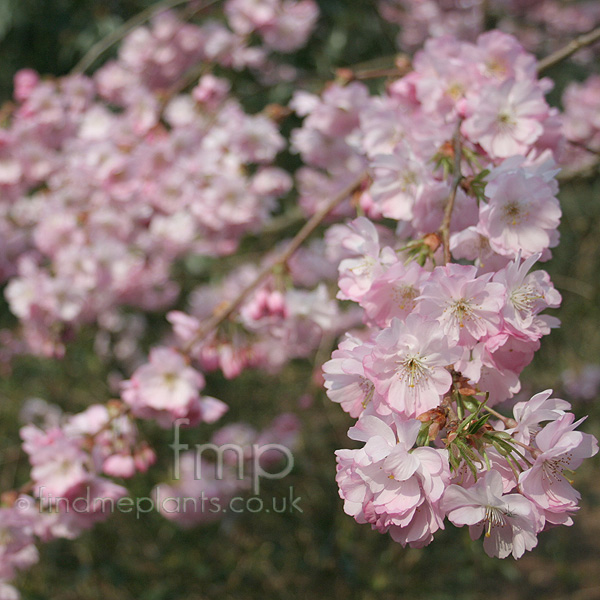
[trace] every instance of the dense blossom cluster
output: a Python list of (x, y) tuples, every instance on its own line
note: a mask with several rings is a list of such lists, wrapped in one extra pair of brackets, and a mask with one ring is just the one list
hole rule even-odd
[[(0, 271), (3, 280), (12, 277), (6, 293), (12, 312), (21, 319), (26, 339), (33, 352), (60, 356), (66, 338), (82, 323), (98, 322), (110, 331), (121, 305), (132, 305), (149, 311), (171, 307), (179, 289), (170, 272), (174, 261), (189, 254), (220, 256), (234, 252), (243, 234), (260, 231), (275, 206), (275, 200), (291, 189), (291, 176), (271, 163), (286, 144), (273, 122), (264, 114), (248, 115), (230, 94), (230, 82), (206, 72), (189, 94), (176, 94), (178, 85), (194, 65), (265, 68), (269, 47), (290, 51), (303, 43), (315, 21), (316, 9), (311, 0), (299, 2), (262, 2), (268, 10), (259, 24), (247, 19), (248, 8), (235, 1), (226, 4), (233, 31), (219, 23), (208, 21), (200, 26), (182, 23), (172, 12), (159, 13), (150, 27), (139, 28), (126, 38), (116, 61), (109, 62), (91, 77), (75, 75), (48, 82), (29, 70), (18, 72), (15, 83), (16, 106), (9, 127), (0, 131), (0, 190), (2, 197)], [(247, 38), (258, 28), (268, 46), (249, 46)], [(289, 36), (290, 20), (304, 19)]]
[[(515, 404), (510, 418), (493, 408), (521, 391), (520, 375), (558, 319), (543, 312), (558, 307), (562, 298), (538, 263), (549, 259), (559, 240), (558, 164), (588, 165), (600, 139), (598, 78), (567, 88), (564, 116), (545, 101), (553, 82), (538, 78), (536, 59), (513, 37), (496, 29), (483, 34), (483, 3), (471, 2), (468, 19), (450, 2), (385, 2), (382, 9), (391, 20), (402, 18), (404, 46), (426, 45), (414, 57), (411, 70), (374, 95), (365, 84), (342, 76), (319, 92), (297, 90), (287, 106), (248, 115), (226, 74), (246, 69), (266, 84), (296, 76), (280, 55), (301, 48), (317, 20), (314, 0), (227, 0), (221, 18), (186, 24), (173, 12), (163, 12), (125, 38), (117, 56), (89, 77), (81, 74), (51, 80), (25, 69), (15, 76), (14, 105), (0, 131), (0, 276), (11, 311), (19, 319), (20, 331), (0, 330), (0, 362), (7, 371), (12, 355), (28, 353), (60, 358), (84, 325), (95, 332), (95, 352), (125, 372), (109, 382), (119, 398), (70, 416), (38, 400), (25, 406), (21, 438), (32, 469), (29, 483), (3, 496), (0, 511), (0, 600), (19, 597), (8, 581), (37, 560), (36, 539), (71, 538), (108, 516), (104, 502), (126, 499), (127, 489), (110, 478), (127, 479), (146, 470), (157, 460), (138, 419), (165, 427), (216, 423), (228, 410), (227, 404), (211, 396), (206, 374), (217, 369), (229, 380), (254, 367), (275, 374), (290, 360), (309, 357), (327, 341), (346, 334), (323, 368), (324, 385), (331, 400), (357, 420), (348, 435), (365, 446), (337, 452), (337, 479), (346, 512), (405, 545), (424, 547), (447, 520), (484, 540), (487, 554), (518, 557), (535, 546), (538, 533), (551, 525), (570, 524), (580, 498), (566, 474), (598, 451), (596, 439), (580, 430), (568, 404), (547, 390)], [(234, 263), (209, 282), (192, 285), (177, 278), (178, 271), (204, 275), (203, 265), (237, 252), (244, 238), (277, 226), (272, 218), (294, 187), (303, 216), (318, 216), (329, 205), (325, 235), (282, 257), (289, 239), (259, 260)], [(231, 498), (250, 487), (227, 459), (222, 474), (206, 459), (192, 452), (181, 454), (180, 477), (155, 489), (173, 504), (160, 506), (165, 517), (187, 527), (221, 517), (220, 512), (182, 506), (187, 497)], [(299, 421), (285, 413), (260, 432), (244, 422), (226, 425), (212, 435), (212, 446), (297, 445)], [(170, 329), (147, 354), (140, 347), (148, 311), (165, 312)], [(277, 157), (288, 145), (277, 119), (293, 112), (303, 123), (291, 131), (288, 149), (302, 160), (293, 175), (280, 167)], [(535, 18), (555, 19), (552, 2), (536, 2)]]
[[(109, 478), (129, 478), (155, 463), (155, 451), (139, 438), (135, 418), (150, 419), (165, 427), (183, 417), (191, 425), (216, 422), (228, 409), (223, 402), (201, 393), (206, 380), (175, 343), (225, 299), (216, 289), (196, 291), (198, 312), (170, 314), (177, 335), (151, 351), (146, 365), (137, 343), (146, 326), (142, 311), (168, 310), (181, 292), (172, 270), (176, 262), (189, 256), (218, 257), (234, 253), (244, 235), (259, 233), (292, 185), (290, 174), (272, 164), (286, 142), (268, 114), (247, 114), (231, 92), (229, 79), (213, 75), (213, 69), (250, 69), (264, 80), (294, 77), (294, 69), (271, 53), (292, 52), (304, 44), (319, 15), (313, 0), (269, 0), (251, 3), (231, 0), (225, 4), (225, 19), (206, 19), (199, 24), (185, 23), (175, 13), (164, 11), (126, 37), (117, 56), (89, 77), (82, 74), (47, 80), (27, 68), (15, 76), (14, 106), (0, 133), (0, 275), (10, 307), (21, 323), (20, 335), (3, 329), (3, 363), (7, 369), (14, 354), (31, 353), (61, 358), (82, 325), (93, 324), (97, 329), (95, 351), (133, 371), (129, 380), (112, 386), (121, 389), (122, 400), (89, 407), (85, 412), (67, 418), (46, 404), (24, 412), (26, 420), (42, 420), (22, 428), (23, 448), (31, 462), (31, 480), (21, 491), (5, 495), (0, 524), (0, 599), (19, 596), (7, 582), (38, 559), (34, 541), (74, 536), (110, 515), (105, 503), (126, 499), (127, 489)], [(318, 344), (321, 328), (330, 328), (339, 311), (323, 287), (314, 289), (319, 279), (288, 291), (269, 280), (243, 312), (244, 361), (235, 337), (214, 336), (196, 357), (205, 371), (220, 367), (232, 377), (248, 366), (282, 365), (288, 355), (305, 356)], [(268, 430), (253, 433), (252, 443), (286, 443), (293, 449), (298, 423), (284, 415)], [(232, 294), (256, 274), (253, 268), (223, 284)], [(247, 488), (228, 473), (216, 492)], [(193, 519), (184, 513), (169, 518)], [(179, 92), (192, 80), (189, 93)], [(242, 431), (249, 425), (229, 425)], [(279, 355), (276, 348), (291, 349)]]
[[(114, 113), (94, 99), (94, 81), (76, 77), (56, 83), (40, 82), (18, 108), (9, 134), (14, 142), (11, 155), (22, 159), (19, 178), (6, 191), (20, 195), (7, 208), (5, 219), (22, 226), (6, 240), (6, 277), (15, 258), (9, 251), (18, 249), (17, 276), (12, 278), (6, 293), (13, 312), (22, 320), (28, 342), (34, 352), (61, 354), (64, 333), (80, 324), (105, 319), (123, 303), (154, 311), (171, 305), (179, 289), (168, 273), (174, 260), (193, 251), (216, 256), (233, 252), (242, 233), (257, 230), (265, 221), (276, 197), (287, 191), (292, 183), (284, 172), (268, 164), (285, 144), (272, 122), (262, 115), (247, 116), (236, 101), (228, 98), (226, 82), (206, 74), (191, 95), (176, 99), (164, 109), (170, 130), (158, 125), (154, 116), (149, 122), (137, 121), (127, 111)], [(25, 166), (40, 168), (32, 153), (43, 155), (47, 170), (41, 174), (45, 185), (31, 197), (23, 195), (28, 188), (40, 187), (40, 179), (26, 177)], [(65, 104), (66, 86), (78, 84), (87, 92), (77, 111)], [(48, 130), (51, 148), (45, 147), (41, 129)], [(250, 174), (246, 172), (249, 164), (264, 165)], [(61, 134), (51, 135), (54, 128)]]
[[(517, 36), (529, 50), (547, 48), (548, 44), (559, 44), (574, 34), (586, 32), (600, 23), (600, 7), (592, 0), (584, 0), (580, 2), (565, 2), (561, 0), (497, 0), (492, 3), (481, 0), (471, 0), (464, 2), (453, 0), (379, 0), (379, 11), (385, 19), (400, 26), (397, 45), (406, 50), (416, 50), (428, 38), (451, 34), (461, 39), (471, 39), (484, 31), (493, 23), (498, 29)], [(590, 59), (590, 54), (584, 54), (583, 58)]]
[[(561, 298), (544, 270), (531, 271), (536, 261), (548, 259), (558, 240), (557, 227), (562, 213), (558, 204), (555, 159), (564, 146), (555, 114), (544, 101), (549, 82), (537, 79), (534, 59), (507, 35), (494, 31), (480, 36), (475, 44), (442, 37), (429, 42), (415, 57), (413, 71), (390, 86), (387, 95), (365, 106), (345, 142), (368, 165), (373, 183), (360, 200), (369, 218), (382, 216), (399, 221), (394, 248), (384, 244), (374, 223), (365, 216), (331, 230), (327, 241), (347, 250), (339, 265), (339, 297), (362, 306), (367, 330), (348, 334), (323, 369), (328, 396), (358, 421), (348, 435), (366, 443), (361, 450), (338, 450), (338, 481), (346, 512), (404, 544), (419, 547), (430, 543), (446, 517), (456, 526), (469, 525), (473, 538), (486, 531), (485, 551), (496, 557), (519, 556), (536, 545), (536, 534), (548, 525), (570, 524), (579, 496), (563, 473), (597, 452), (597, 442), (591, 435), (579, 433), (568, 403), (550, 397), (550, 390), (514, 407), (514, 420), (503, 417), (491, 408), (520, 391), (519, 375), (558, 320), (541, 312), (559, 306)], [(445, 255), (474, 264), (444, 263)], [(311, 116), (323, 109), (315, 103)]]
[[(319, 285), (311, 290), (300, 286), (313, 283), (301, 277), (310, 265), (302, 265), (302, 254), (296, 263), (297, 275), (292, 271), (292, 280), (298, 287), (284, 285), (280, 278), (271, 277), (242, 303), (237, 318), (202, 338), (202, 324), (222, 305), (233, 300), (241, 293), (245, 286), (257, 277), (258, 271), (256, 266), (246, 265), (228, 275), (220, 284), (196, 288), (189, 297), (187, 312), (172, 311), (166, 316), (173, 326), (176, 338), (182, 348), (205, 372), (219, 368), (228, 379), (235, 378), (246, 368), (261, 368), (273, 373), (293, 358), (306, 357), (317, 347), (323, 333), (341, 333), (349, 325), (360, 321), (360, 316), (347, 315), (343, 318), (336, 303), (324, 285)], [(304, 252), (305, 261), (310, 259), (310, 253)]]
[(570, 143), (568, 167), (574, 170), (593, 165), (598, 152), (600, 152), (600, 119), (598, 115), (600, 107), (600, 76), (594, 75), (582, 83), (572, 83), (568, 85), (563, 95), (564, 117), (564, 132)]

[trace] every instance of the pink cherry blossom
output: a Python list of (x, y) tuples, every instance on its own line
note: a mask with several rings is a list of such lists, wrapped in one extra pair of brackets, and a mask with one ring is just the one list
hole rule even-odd
[(542, 122), (548, 114), (548, 107), (544, 99), (541, 89), (530, 81), (517, 81), (508, 79), (497, 87), (489, 85), (469, 102), (469, 116), (463, 124), (462, 131), (472, 141), (480, 144), (492, 158), (504, 158), (518, 154), (526, 154), (529, 149), (543, 133)]
[(498, 472), (490, 470), (473, 485), (467, 489), (457, 485), (450, 485), (444, 494), (441, 505), (451, 522), (457, 526), (469, 525), (471, 539), (477, 539), (485, 531), (484, 549), (488, 555), (504, 558), (511, 554), (516, 559), (520, 558), (525, 552), (534, 548), (537, 544), (536, 534), (541, 528), (541, 520), (532, 502), (520, 494), (503, 494), (502, 478)]
[(525, 337), (535, 340), (550, 332), (550, 327), (556, 327), (558, 323), (555, 317), (546, 315), (538, 316), (541, 311), (548, 307), (553, 308), (560, 306), (561, 298), (559, 292), (555, 290), (547, 273), (540, 270), (527, 274), (539, 257), (539, 253), (531, 256), (520, 264), (520, 255), (503, 269), (499, 270), (493, 277), (493, 281), (501, 283), (506, 287), (506, 302), (503, 308), (502, 313), (504, 322), (516, 336)]
[(122, 396), (124, 401), (132, 407), (134, 414), (143, 418), (154, 418), (167, 428), (175, 419), (188, 417), (197, 422), (201, 419), (206, 402), (200, 396), (200, 392), (204, 385), (204, 379), (200, 372), (189, 366), (181, 354), (170, 348), (154, 348), (150, 355), (148, 363), (138, 368), (129, 380), (122, 383)]
[(566, 413), (549, 422), (535, 436), (535, 461), (532, 467), (522, 473), (519, 478), (519, 485), (522, 493), (539, 507), (550, 513), (569, 513), (578, 509), (577, 505), (580, 495), (563, 474), (564, 470), (574, 471), (584, 459), (595, 455), (598, 450), (598, 441), (591, 435), (574, 430), (582, 423), (583, 419), (574, 422), (574, 414)]
[(460, 349), (450, 347), (444, 333), (436, 321), (428, 320), (419, 315), (411, 314), (403, 322), (396, 318), (392, 319), (390, 326), (382, 330), (374, 339), (374, 347), (372, 353), (364, 359), (365, 373), (374, 384), (376, 390), (382, 397), (384, 402), (393, 410), (412, 418), (439, 405), (442, 396), (450, 387), (452, 378), (446, 367), (456, 361), (461, 355)]
[(485, 192), (489, 199), (489, 204), (481, 203), (478, 227), (481, 233), (488, 237), (490, 246), (497, 253), (513, 258), (521, 251), (523, 257), (527, 258), (555, 244), (551, 233), (558, 227), (561, 211), (553, 190), (540, 176), (529, 176), (523, 169), (502, 173), (487, 184)]
[(337, 298), (359, 301), (370, 288), (374, 279), (383, 274), (388, 266), (396, 262), (396, 258), (392, 250), (387, 247), (381, 249), (377, 229), (367, 218), (360, 217), (348, 225), (348, 239), (342, 242), (343, 246), (353, 250), (355, 257), (342, 260), (339, 265), (340, 276), (339, 283), (340, 291)]
[(345, 511), (360, 522), (368, 522), (381, 532), (389, 532), (395, 541), (415, 547), (421, 547), (430, 543), (436, 530), (444, 526), (439, 514), (438, 502), (449, 479), (447, 451), (430, 448), (418, 448), (411, 450), (420, 429), (420, 422), (415, 420), (403, 421), (394, 418), (391, 426), (379, 418), (371, 415), (363, 415), (356, 425), (348, 431), (351, 438), (367, 442), (360, 450), (340, 450), (336, 452), (338, 463), (337, 481), (340, 487), (340, 495), (345, 501)]
[(332, 353), (332, 358), (323, 365), (324, 385), (328, 396), (332, 401), (340, 404), (343, 409), (356, 419), (371, 401), (376, 393), (372, 382), (365, 375), (363, 359), (372, 352), (373, 343), (364, 343), (359, 339), (347, 334), (346, 338), (340, 343), (338, 349)]
[(417, 307), (417, 299), (421, 294), (424, 285), (430, 275), (427, 271), (414, 262), (407, 265), (398, 262), (390, 266), (388, 270), (373, 281), (368, 292), (363, 296), (359, 303), (365, 310), (366, 315), (376, 324), (381, 327), (388, 326), (393, 318), (405, 319)]
[(89, 481), (92, 465), (90, 458), (83, 450), (79, 439), (67, 436), (63, 430), (57, 427), (45, 432), (32, 425), (27, 425), (20, 431), (24, 442), (23, 447), (29, 456), (33, 468), (31, 473), (35, 486), (36, 493), (40, 496), (65, 497), (76, 492)]
[(371, 164), (371, 168), (373, 172), (373, 184), (371, 188), (371, 195), (374, 203), (379, 206), (382, 215), (393, 219), (410, 221), (413, 217), (415, 202), (423, 186), (428, 180), (425, 170), (420, 160), (410, 152), (410, 148), (404, 147), (391, 154), (379, 155), (375, 157)]
[(515, 439), (528, 445), (541, 429), (540, 424), (546, 421), (553, 421), (563, 416), (571, 407), (569, 403), (563, 400), (556, 398), (551, 398), (552, 390), (546, 390), (531, 397), (531, 399), (525, 402), (517, 402), (513, 408), (513, 413), (516, 425), (509, 430)]
[(422, 294), (418, 299), (418, 312), (439, 321), (444, 332), (452, 343), (468, 344), (496, 334), (500, 331), (501, 323), (500, 313), (505, 301), (505, 286), (490, 282), (491, 274), (476, 277), (476, 267), (450, 264), (443, 267), (436, 267), (424, 286)]

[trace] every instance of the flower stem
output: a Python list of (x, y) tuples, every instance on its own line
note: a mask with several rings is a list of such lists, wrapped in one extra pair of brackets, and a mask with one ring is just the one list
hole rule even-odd
[(485, 405), (484, 409), (502, 421), (507, 428), (512, 428), (517, 425), (516, 420), (506, 417), (500, 413), (489, 407)]
[(333, 209), (340, 204), (364, 182), (367, 172), (362, 173), (349, 185), (342, 190), (323, 207), (311, 217), (281, 253), (273, 260), (263, 267), (254, 280), (244, 288), (234, 300), (225, 304), (219, 311), (204, 323), (201, 329), (195, 337), (187, 343), (182, 351), (187, 354), (195, 344), (201, 341), (237, 310), (247, 297), (251, 293), (269, 276), (279, 267), (286, 264), (291, 257), (322, 222)]
[[(160, 13), (183, 4), (187, 4), (190, 0), (165, 0), (150, 6), (127, 21), (120, 27), (93, 45), (79, 61), (72, 70), (70, 74), (75, 74), (84, 73), (88, 68), (92, 66), (97, 59), (134, 29), (142, 25)], [(202, 10), (208, 8), (221, 0), (209, 0), (206, 4), (202, 6)]]
[(562, 48), (551, 54), (545, 58), (538, 61), (537, 68), (538, 75), (544, 72), (544, 71), (568, 58), (581, 49), (594, 43), (600, 39), (600, 27), (595, 29), (574, 39)]
[(445, 208), (443, 221), (439, 231), (442, 240), (444, 256), (444, 264), (451, 262), (451, 256), (449, 244), (449, 236), (450, 224), (458, 187), (462, 179), (461, 165), (462, 157), (462, 147), (460, 137), (460, 127), (462, 122), (459, 118), (457, 125), (456, 131), (453, 137), (454, 161), (454, 178), (450, 194)]

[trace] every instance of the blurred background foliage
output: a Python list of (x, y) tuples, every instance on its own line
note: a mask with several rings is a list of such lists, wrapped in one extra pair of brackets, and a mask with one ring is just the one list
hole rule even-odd
[[(41, 546), (41, 561), (16, 581), (26, 600), (131, 600), (252, 599), (257, 598), (432, 599), (527, 599), (534, 598), (583, 600), (600, 598), (600, 574), (596, 560), (600, 553), (600, 481), (595, 473), (597, 460), (590, 461), (578, 471), (576, 484), (583, 496), (582, 508), (573, 525), (541, 534), (538, 548), (518, 562), (493, 560), (484, 555), (480, 541), (471, 544), (466, 530), (451, 529), (436, 535), (436, 542), (422, 550), (406, 549), (344, 515), (336, 487), (334, 449), (351, 446), (345, 435), (352, 420), (318, 391), (308, 407), (298, 401), (311, 387), (312, 365), (297, 360), (275, 377), (251, 372), (232, 382), (211, 375), (207, 390), (233, 407), (223, 423), (245, 420), (260, 428), (282, 411), (293, 411), (303, 420), (302, 445), (295, 453), (295, 468), (287, 478), (262, 486), (263, 499), (288, 497), (292, 486), (303, 512), (227, 514), (219, 523), (184, 531), (154, 513), (141, 515), (119, 514), (72, 542), (60, 540)], [(563, 305), (557, 312), (564, 326), (542, 341), (542, 348), (522, 377), (525, 393), (553, 387), (560, 394), (562, 370), (600, 361), (600, 180), (590, 177), (565, 183), (561, 195), (564, 214), (561, 229), (562, 242), (546, 267), (563, 296)], [(10, 98), (12, 76), (18, 68), (33, 67), (42, 73), (60, 75), (68, 72), (90, 46), (152, 3), (136, 0), (0, 0), (0, 102)], [(16, 424), (20, 407), (26, 398), (41, 397), (73, 413), (108, 398), (107, 376), (114, 365), (102, 363), (93, 351), (93, 332), (88, 331), (71, 347), (63, 363), (31, 358), (17, 360), (13, 374), (0, 380), (0, 492), (26, 481), (28, 466), (20, 448)], [(329, 79), (336, 68), (393, 55), (395, 28), (378, 17), (375, 1), (321, 0), (322, 20), (310, 44), (293, 59), (316, 81)], [(170, 434), (145, 423), (143, 432), (154, 445), (164, 466), (170, 462)], [(557, 102), (562, 88), (570, 79), (583, 77), (583, 70), (566, 63), (550, 73), (559, 83), (550, 100)], [(600, 436), (600, 409), (593, 402), (575, 404), (576, 416), (591, 413), (584, 430)], [(158, 469), (136, 478), (131, 487), (133, 497), (146, 497), (161, 475)], [(185, 435), (189, 444), (205, 442), (214, 428), (203, 426)], [(165, 323), (153, 316), (153, 333), (157, 336)], [(271, 92), (278, 100), (290, 95), (291, 88)], [(255, 84), (246, 78), (244, 92), (251, 97)], [(1, 319), (4, 324), (12, 319), (3, 303)]]
[(10, 97), (14, 72), (26, 66), (45, 74), (65, 75), (95, 42), (113, 31), (126, 20), (153, 3), (152, 1), (136, 0), (0, 0), (0, 99), (4, 100)]

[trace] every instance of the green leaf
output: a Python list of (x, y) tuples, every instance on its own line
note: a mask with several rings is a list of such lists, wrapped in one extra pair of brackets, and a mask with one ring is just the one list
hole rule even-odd
[(472, 434), (476, 433), (487, 422), (491, 416), (491, 415), (492, 414), (488, 413), (479, 418), (475, 422), (470, 425), (469, 429), (469, 433)]

